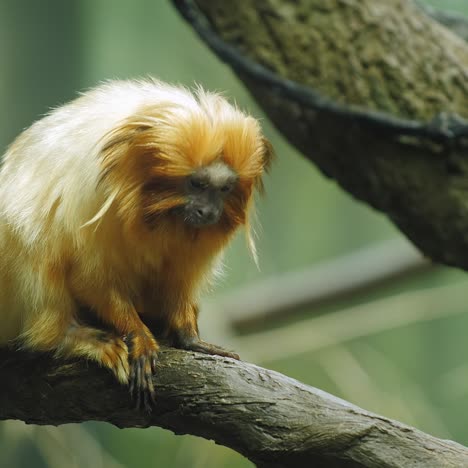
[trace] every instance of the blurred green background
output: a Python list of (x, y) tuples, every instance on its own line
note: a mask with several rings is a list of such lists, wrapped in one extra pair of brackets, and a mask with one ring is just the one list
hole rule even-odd
[[(231, 327), (234, 310), (223, 316), (223, 299), (228, 292), (242, 293), (242, 288), (260, 280), (303, 269), (366, 247), (402, 236), (385, 217), (353, 199), (324, 177), (278, 134), (230, 70), (213, 56), (165, 0), (0, 0), (0, 146), (3, 150), (19, 132), (48, 110), (76, 96), (77, 92), (110, 78), (140, 77), (150, 74), (167, 81), (192, 85), (195, 81), (212, 90), (220, 90), (262, 121), (266, 133), (275, 146), (278, 158), (266, 182), (267, 196), (258, 202), (260, 271), (253, 265), (241, 235), (229, 249), (226, 258), (226, 275), (206, 301), (201, 327), (204, 337), (220, 344), (246, 343), (247, 356), (238, 348), (239, 353), (252, 362), (274, 369), (339, 396), (365, 408), (405, 422), (432, 434), (468, 445), (468, 429), (465, 410), (468, 399), (467, 313), (463, 305), (463, 282), (468, 287), (464, 273), (446, 268), (437, 268), (411, 279), (401, 280), (315, 312), (313, 316), (331, 314), (333, 345), (316, 346), (312, 338), (297, 352), (288, 340), (294, 340), (294, 327), (281, 339), (282, 328), (297, 323), (309, 326), (312, 314), (307, 308), (277, 327), (276, 353), (270, 360), (266, 352), (256, 355), (256, 341), (261, 332), (236, 336)], [(212, 442), (190, 436), (176, 436), (159, 428), (121, 430), (104, 423), (71, 424), (56, 428), (30, 426), (14, 421), (0, 423), (0, 466), (33, 468), (58, 467), (208, 467), (247, 467), (253, 465), (241, 456)], [(335, 311), (347, 308), (359, 331), (346, 339)], [(435, 0), (428, 3), (441, 8), (450, 8), (468, 14), (468, 2), (464, 0)], [(376, 325), (372, 326), (358, 314), (364, 304), (374, 306)], [(399, 326), (388, 325), (386, 320), (394, 311), (403, 317)], [(435, 320), (426, 320), (425, 309), (435, 306)], [(450, 283), (460, 283), (462, 288), (450, 289)], [(412, 319), (415, 310), (421, 311), (420, 318)], [(320, 321), (313, 334), (321, 334)]]

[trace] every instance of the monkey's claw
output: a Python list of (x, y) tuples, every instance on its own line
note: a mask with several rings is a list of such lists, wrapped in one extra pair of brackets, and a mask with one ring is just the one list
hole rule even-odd
[(136, 409), (143, 409), (150, 412), (156, 401), (155, 389), (153, 379), (156, 367), (158, 346), (153, 338), (139, 335), (127, 337), (127, 342), (130, 349), (129, 355), (130, 359), (130, 366), (129, 387), (130, 393), (136, 404)]
[(153, 374), (155, 369), (155, 365), (157, 357), (157, 353), (150, 353), (148, 356), (140, 356), (139, 358), (131, 360), (130, 369), (130, 377), (129, 381), (130, 385), (130, 393), (136, 404), (136, 409), (144, 409), (149, 412), (151, 412), (152, 406), (156, 403), (154, 383), (153, 382)]

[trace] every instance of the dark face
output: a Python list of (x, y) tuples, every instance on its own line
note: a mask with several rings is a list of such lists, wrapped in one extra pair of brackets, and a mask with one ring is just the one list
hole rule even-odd
[(201, 168), (186, 179), (186, 203), (182, 209), (182, 215), (185, 223), (191, 226), (197, 227), (201, 227), (215, 224), (219, 221), (224, 209), (224, 202), (226, 198), (234, 188), (237, 181), (237, 176), (231, 168), (222, 162), (215, 162), (209, 166)]

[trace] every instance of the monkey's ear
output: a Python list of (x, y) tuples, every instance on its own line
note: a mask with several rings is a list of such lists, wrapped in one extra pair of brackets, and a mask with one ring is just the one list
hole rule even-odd
[[(266, 173), (270, 168), (271, 164), (275, 157), (275, 153), (272, 145), (266, 137), (262, 137), (262, 146), (263, 152), (262, 156), (263, 162), (263, 169)], [(265, 190), (261, 174), (257, 176), (255, 182), (255, 186), (259, 193), (263, 195)]]
[(266, 137), (262, 137), (262, 142), (264, 149), (263, 157), (264, 161), (264, 170), (267, 171), (270, 169), (272, 161), (274, 160), (275, 156), (274, 148), (270, 142)]

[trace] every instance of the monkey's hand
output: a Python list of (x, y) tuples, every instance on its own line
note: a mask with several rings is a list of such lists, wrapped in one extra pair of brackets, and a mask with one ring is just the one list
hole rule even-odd
[(233, 358), (233, 359), (240, 360), (239, 355), (231, 351), (226, 350), (219, 346), (212, 344), (206, 342), (202, 340), (197, 336), (183, 337), (179, 336), (178, 342), (179, 346), (183, 349), (199, 352), (212, 355), (216, 355)]
[(143, 408), (150, 412), (152, 407), (155, 403), (155, 390), (152, 377), (156, 366), (158, 346), (157, 342), (149, 331), (144, 330), (133, 331), (127, 334), (124, 339), (129, 351), (130, 375), (129, 379), (130, 389), (130, 393), (135, 400), (137, 409)]

